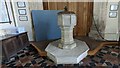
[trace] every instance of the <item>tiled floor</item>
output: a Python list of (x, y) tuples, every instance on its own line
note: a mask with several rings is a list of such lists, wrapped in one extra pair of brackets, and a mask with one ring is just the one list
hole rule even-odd
[(48, 58), (47, 57), (43, 57), (39, 56), (39, 55), (35, 49), (31, 46), (28, 46), (26, 47), (22, 50), (18, 52), (16, 56), (12, 57), (10, 61), (8, 62), (2, 62), (2, 67), (7, 67), (5, 66), (9, 67), (13, 66), (28, 67), (39, 67), (39, 68), (43, 67), (48, 68), (46, 67), (51, 68), (64, 68), (62, 67), (69, 68), (67, 67), (72, 68), (70, 67), (75, 68), (82, 67), (80, 68), (87, 67), (92, 67), (96, 66), (101, 68), (101, 66), (104, 66), (110, 68), (108, 67), (113, 68), (119, 68), (120, 66), (120, 47), (116, 45), (113, 46), (106, 46), (101, 49), (95, 56), (88, 56), (84, 59), (78, 64), (64, 64), (66, 65), (60, 64), (58, 65), (53, 62)]

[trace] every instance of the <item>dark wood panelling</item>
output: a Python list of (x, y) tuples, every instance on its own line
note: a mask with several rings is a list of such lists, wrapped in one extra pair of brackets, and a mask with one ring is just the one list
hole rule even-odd
[(93, 11), (93, 2), (47, 2), (43, 3), (45, 11), (46, 10), (62, 10), (65, 8), (63, 7), (67, 5), (69, 10), (75, 12), (77, 16), (77, 24), (74, 29), (74, 36), (85, 36), (89, 33), (92, 21)]
[(48, 2), (43, 2), (43, 8), (44, 10), (48, 10)]
[(9, 34), (4, 37), (0, 39), (0, 42), (2, 42), (1, 48), (2, 46), (2, 50), (3, 58), (2, 56), (3, 60), (9, 60), (10, 58), (11, 57), (15, 55), (18, 51), (29, 45), (29, 40), (28, 39), (27, 32), (23, 33), (17, 34), (10, 34), (9, 36)]

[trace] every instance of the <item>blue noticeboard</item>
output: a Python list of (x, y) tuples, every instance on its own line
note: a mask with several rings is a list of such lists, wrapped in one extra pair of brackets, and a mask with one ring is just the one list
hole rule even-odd
[(38, 41), (49, 40), (53, 39), (57, 39), (61, 37), (61, 31), (58, 25), (57, 14), (57, 13), (61, 11), (59, 10), (32, 10), (32, 17), (35, 33), (35, 40)]

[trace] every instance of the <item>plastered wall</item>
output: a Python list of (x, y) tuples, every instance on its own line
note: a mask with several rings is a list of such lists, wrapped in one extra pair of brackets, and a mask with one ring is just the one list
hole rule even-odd
[[(43, 8), (42, 1), (30, 0), (31, 1), (27, 0), (12, 0), (12, 4), (14, 12), (14, 14), (17, 28), (18, 27), (24, 27), (25, 29), (28, 33), (29, 40), (32, 41), (34, 40), (34, 34), (32, 22), (31, 11), (31, 10), (35, 9), (36, 10), (40, 10), (41, 9), (42, 10), (43, 9), (42, 6)], [(18, 8), (18, 3), (16, 2), (22, 2), (20, 1), (25, 2), (25, 7), (20, 8), (19, 6)], [(21, 15), (19, 12), (21, 11), (18, 11), (22, 9), (25, 9), (26, 13), (27, 14)], [(23, 16), (27, 17), (27, 20), (26, 21), (22, 21), (20, 20), (20, 16), (23, 17)]]
[[(95, 38), (96, 39), (100, 39), (104, 38), (106, 40), (118, 40), (119, 36), (118, 31), (118, 10), (112, 11), (110, 10), (110, 6), (114, 4), (117, 5), (118, 5), (118, 2), (112, 2), (107, 1), (103, 2), (95, 2), (94, 5), (94, 20), (93, 24), (91, 28), (91, 30), (89, 34), (89, 36)], [(116, 12), (116, 17), (112, 17), (108, 16), (110, 15), (110, 12)], [(98, 28), (99, 32), (99, 34), (97, 30)], [(95, 25), (96, 23), (96, 27)], [(100, 35), (101, 33), (101, 37)], [(96, 28), (97, 27), (97, 29)]]
[[(120, 38), (120, 7), (118, 9), (118, 24), (119, 36)], [(119, 0), (119, 4), (120, 6), (120, 1)]]
[[(25, 7), (19, 8), (17, 2), (20, 2), (20, 0), (14, 1), (16, 0), (12, 0), (12, 3), (14, 14), (15, 19), (16, 23), (16, 27), (24, 27), (27, 32), (28, 32), (28, 36), (30, 41), (33, 41), (33, 36), (32, 29), (32, 25), (31, 21), (30, 12), (28, 6), (28, 2), (26, 1), (22, 1), (25, 2)], [(21, 20), (19, 16), (24, 17), (24, 16), (28, 18), (24, 20)], [(24, 11), (25, 9), (25, 15), (23, 11), (23, 15), (22, 12), (20, 15), (21, 10), (23, 10)]]
[[(108, 2), (107, 7), (108, 8), (107, 11), (107, 16), (105, 24), (106, 25), (105, 29), (105, 33), (104, 38), (110, 40), (118, 40), (119, 36), (118, 35), (118, 9), (114, 11), (110, 10), (111, 7), (110, 6), (114, 4), (114, 5), (118, 5), (118, 2)], [(116, 13), (116, 17), (110, 17), (110, 13), (112, 12), (113, 14), (115, 12)]]

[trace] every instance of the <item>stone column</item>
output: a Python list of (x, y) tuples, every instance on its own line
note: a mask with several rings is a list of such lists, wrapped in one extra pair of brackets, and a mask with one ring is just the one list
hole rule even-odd
[(84, 58), (87, 56), (87, 53), (89, 49), (87, 45), (84, 41), (76, 40), (78, 39), (73, 39), (73, 29), (76, 24), (76, 16), (74, 12), (66, 11), (68, 10), (64, 9), (66, 10), (58, 13), (58, 25), (60, 26), (61, 30), (61, 39), (54, 41), (48, 44), (48, 45), (45, 50), (47, 52), (47, 56), (56, 63), (59, 64), (74, 64), (78, 63)]
[(74, 42), (73, 35), (73, 29), (76, 24), (76, 17), (75, 13), (69, 11), (66, 11), (58, 13), (58, 25), (60, 26), (61, 30), (61, 41), (59, 45), (60, 48), (65, 49), (71, 49), (75, 47), (76, 47), (76, 43)]

